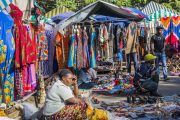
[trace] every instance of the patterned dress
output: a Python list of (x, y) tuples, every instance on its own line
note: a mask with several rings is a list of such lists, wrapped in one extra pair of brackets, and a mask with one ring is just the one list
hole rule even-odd
[(83, 67), (85, 68), (89, 66), (89, 56), (90, 58), (89, 54), (88, 41), (88, 36), (86, 30), (83, 30)]
[(14, 40), (12, 34), (12, 27), (14, 23), (13, 19), (7, 14), (3, 12), (0, 12), (0, 103), (2, 103), (3, 102), (8, 104), (14, 100), (14, 61), (15, 45)]
[(82, 29), (80, 28), (78, 29), (77, 38), (77, 68), (79, 71), (82, 67), (83, 69), (83, 55), (82, 57), (83, 53), (83, 49), (82, 38)]
[(72, 34), (70, 44), (69, 54), (68, 63), (68, 67), (76, 68), (76, 49), (77, 51), (76, 47), (77, 49), (76, 35), (74, 34)]
[(90, 48), (90, 68), (95, 68), (96, 66), (96, 60), (95, 47), (95, 46), (96, 32), (92, 32), (91, 35)]

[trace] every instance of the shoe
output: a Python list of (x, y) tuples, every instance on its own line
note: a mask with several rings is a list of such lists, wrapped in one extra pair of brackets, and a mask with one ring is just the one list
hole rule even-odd
[(170, 80), (171, 79), (167, 77), (167, 78), (164, 79), (164, 81)]

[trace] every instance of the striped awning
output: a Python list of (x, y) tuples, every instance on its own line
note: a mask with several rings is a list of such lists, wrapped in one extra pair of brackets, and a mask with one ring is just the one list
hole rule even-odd
[(60, 6), (52, 10), (45, 14), (46, 17), (50, 18), (59, 14), (67, 12), (68, 12), (72, 11), (67, 8), (63, 6)]
[(178, 14), (178, 13), (165, 10), (161, 10), (157, 11), (149, 15), (150, 21), (152, 21), (156, 22), (160, 20), (160, 18), (164, 17), (168, 17), (177, 16)]
[(0, 0), (0, 11), (7, 7), (12, 1), (13, 0)]
[(163, 5), (160, 4), (153, 1), (152, 1), (144, 7), (142, 11), (144, 14), (149, 15), (150, 15), (156, 12), (157, 11), (163, 10), (168, 12), (171, 13), (176, 13), (177, 14), (175, 11), (167, 8)]

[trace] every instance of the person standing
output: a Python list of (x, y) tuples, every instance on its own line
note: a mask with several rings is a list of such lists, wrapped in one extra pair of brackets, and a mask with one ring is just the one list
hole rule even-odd
[(164, 80), (169, 80), (168, 75), (166, 60), (165, 45), (165, 38), (162, 33), (163, 33), (163, 27), (159, 26), (156, 28), (157, 32), (156, 34), (152, 36), (150, 44), (152, 45), (150, 45), (151, 49), (151, 51), (156, 57), (157, 55), (157, 59), (155, 61), (155, 65), (159, 75), (160, 75), (159, 63), (161, 62), (162, 63), (163, 71), (163, 76)]

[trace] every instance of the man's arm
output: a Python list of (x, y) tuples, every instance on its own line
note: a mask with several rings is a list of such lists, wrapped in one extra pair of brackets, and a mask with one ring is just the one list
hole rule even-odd
[(154, 43), (154, 39), (152, 35), (150, 42), (150, 52), (154, 55), (153, 47)]
[(79, 96), (79, 91), (77, 82), (73, 84), (74, 89), (73, 92), (76, 98), (77, 97)]
[(66, 99), (66, 103), (77, 104), (81, 103), (82, 101), (82, 100), (75, 97), (71, 98), (67, 100)]

